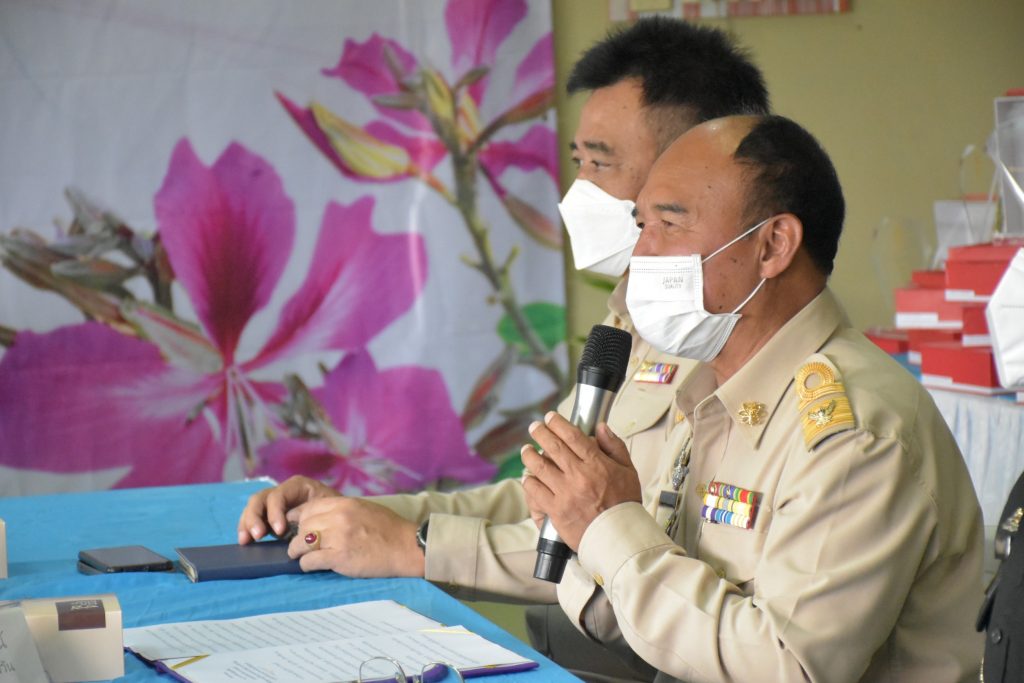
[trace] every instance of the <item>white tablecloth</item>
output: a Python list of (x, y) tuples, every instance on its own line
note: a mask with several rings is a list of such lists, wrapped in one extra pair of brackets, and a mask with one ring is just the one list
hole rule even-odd
[(929, 389), (931, 394), (952, 432), (963, 454), (978, 496), (986, 526), (997, 525), (1009, 491), (1024, 469), (1024, 406), (1008, 400), (934, 389)]

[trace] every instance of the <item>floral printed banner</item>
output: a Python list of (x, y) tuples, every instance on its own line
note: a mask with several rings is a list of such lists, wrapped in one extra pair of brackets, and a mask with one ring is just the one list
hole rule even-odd
[(555, 403), (566, 384), (564, 295), (556, 172), (550, 9), (546, 1), (506, 0), (401, 1), (160, 0), (8, 0), (0, 4), (0, 410), (0, 495), (213, 481), (244, 476), (308, 474), (350, 493), (379, 493), (487, 479), (514, 471), (527, 424)]

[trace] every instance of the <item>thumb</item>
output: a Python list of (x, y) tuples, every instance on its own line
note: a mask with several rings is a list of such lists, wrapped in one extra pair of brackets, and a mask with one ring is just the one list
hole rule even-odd
[(597, 428), (596, 433), (597, 443), (601, 450), (618, 463), (625, 466), (632, 466), (630, 455), (624, 442), (617, 436), (613, 433), (607, 423), (600, 423)]

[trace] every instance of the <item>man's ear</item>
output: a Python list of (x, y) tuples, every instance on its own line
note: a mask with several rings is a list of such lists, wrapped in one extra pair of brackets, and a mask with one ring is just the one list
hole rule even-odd
[(762, 231), (762, 249), (760, 259), (760, 277), (772, 279), (776, 277), (788, 269), (792, 263), (802, 243), (803, 235), (803, 229), (802, 222), (792, 213), (782, 213), (771, 218)]

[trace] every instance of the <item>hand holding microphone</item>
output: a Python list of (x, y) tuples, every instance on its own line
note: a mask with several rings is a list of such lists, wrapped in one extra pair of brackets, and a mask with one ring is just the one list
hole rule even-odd
[[(598, 424), (605, 421), (614, 398), (624, 379), (632, 341), (629, 333), (609, 326), (596, 325), (592, 329), (584, 348), (578, 368), (575, 401), (569, 422), (586, 436), (593, 435)], [(534, 577), (556, 583), (560, 581), (567, 561), (573, 552), (562, 540), (548, 518), (542, 526)]]

